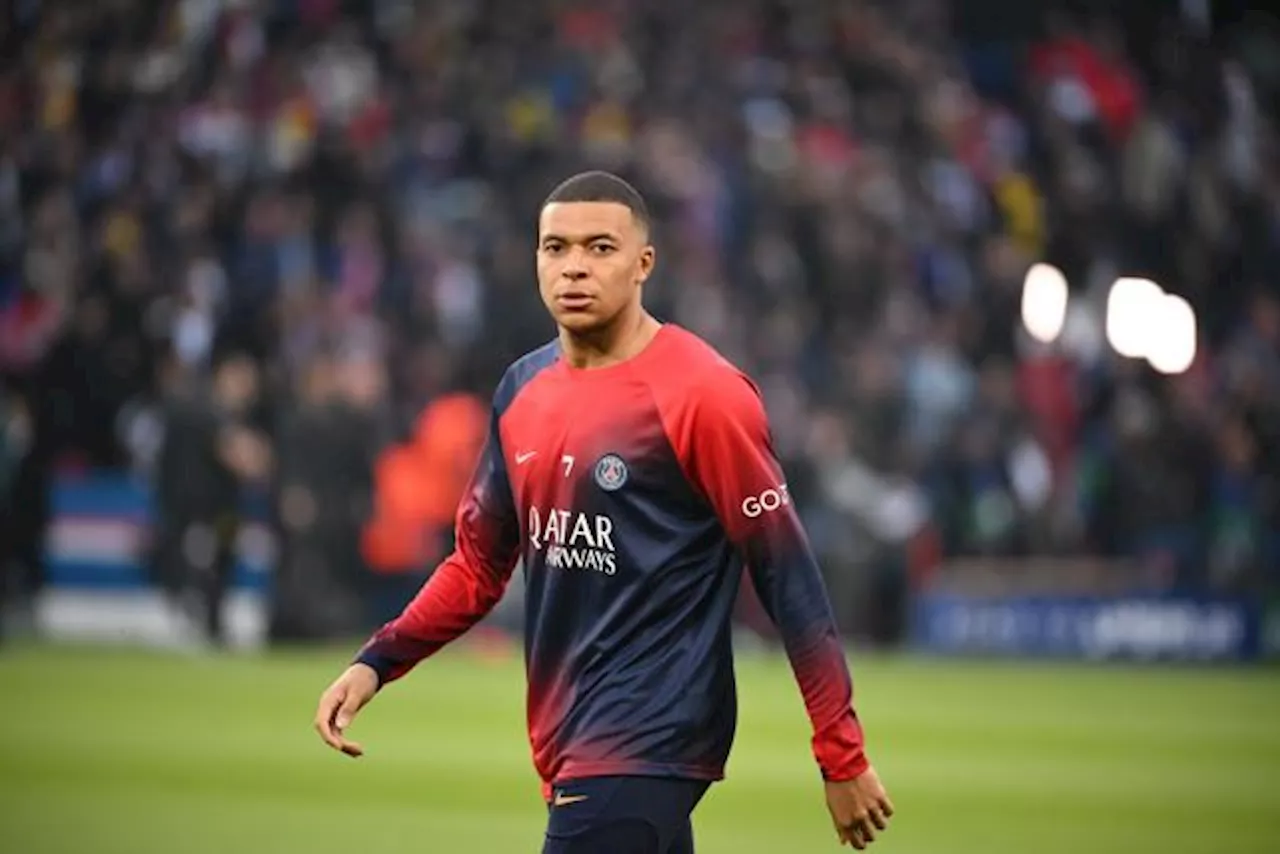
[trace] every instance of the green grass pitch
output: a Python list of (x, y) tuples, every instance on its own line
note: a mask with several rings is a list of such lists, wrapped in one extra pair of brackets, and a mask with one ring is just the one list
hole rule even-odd
[[(347, 649), (217, 657), (81, 648), (27, 647), (0, 650), (0, 852), (7, 854), (210, 854), (400, 852), (538, 852), (545, 818), (525, 741), (522, 673), (517, 659), (484, 657), (469, 649), (448, 650), (381, 695), (352, 730), (369, 754), (357, 762), (325, 750), (309, 726), (317, 695), (347, 659)], [(873, 756), (899, 810), (893, 826), (872, 849), (887, 854), (1272, 854), (1280, 850), (1280, 675), (1274, 670), (1201, 670), (934, 661), (894, 657), (856, 657), (855, 677)], [(806, 719), (784, 660), (761, 654), (739, 656), (741, 723), (727, 781), (714, 787), (694, 817), (701, 854), (794, 854), (837, 850), (809, 752)]]

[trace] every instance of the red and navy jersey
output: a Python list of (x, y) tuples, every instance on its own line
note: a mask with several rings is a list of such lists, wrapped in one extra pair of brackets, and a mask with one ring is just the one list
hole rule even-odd
[(509, 367), (496, 392), (486, 448), (457, 516), (456, 547), (399, 617), (378, 631), (358, 655), (385, 682), (396, 678), (470, 628), (498, 602), (517, 563), (525, 573), (529, 736), (536, 768), (545, 783), (595, 776), (646, 775), (721, 779), (736, 725), (736, 694), (731, 645), (731, 616), (744, 564), (767, 611), (777, 624), (813, 726), (813, 752), (826, 779), (851, 779), (867, 768), (861, 728), (852, 707), (851, 681), (823, 582), (773, 450), (762, 399), (746, 376), (693, 334), (668, 323), (638, 356), (605, 368), (575, 369), (562, 359), (555, 341)]

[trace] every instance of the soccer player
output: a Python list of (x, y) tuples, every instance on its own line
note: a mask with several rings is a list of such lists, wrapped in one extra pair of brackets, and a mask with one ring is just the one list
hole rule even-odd
[(536, 257), (541, 297), (559, 329), (557, 339), (514, 362), (496, 387), (487, 442), (456, 521), (456, 547), (397, 618), (377, 631), (320, 699), (314, 724), (327, 745), (353, 757), (364, 751), (345, 735), (357, 712), (384, 686), (468, 630), (497, 604), (517, 563), (522, 560), (526, 584), (527, 717), (534, 762), (550, 809), (543, 854), (689, 854), (694, 850), (690, 815), (712, 781), (721, 780), (736, 726), (736, 695), (731, 646), (731, 616), (744, 564), (780, 633), (812, 723), (813, 749), (839, 840), (861, 850), (884, 828), (893, 808), (864, 751), (863, 731), (853, 709), (851, 681), (826, 592), (776, 459), (760, 394), (747, 377), (692, 333), (655, 319), (642, 308), (641, 292), (656, 263), (646, 205), (630, 184), (607, 172), (587, 172), (568, 179), (551, 193), (541, 209)]

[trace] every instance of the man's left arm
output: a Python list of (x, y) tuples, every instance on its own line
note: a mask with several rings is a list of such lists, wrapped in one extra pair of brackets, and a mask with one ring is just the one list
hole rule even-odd
[(812, 749), (826, 784), (828, 804), (840, 838), (862, 849), (893, 811), (866, 756), (863, 731), (853, 706), (852, 680), (821, 572), (790, 496), (782, 468), (775, 455), (763, 402), (757, 389), (744, 375), (733, 375), (697, 396), (679, 425), (682, 454), (688, 474), (713, 507), (731, 541), (743, 557), (763, 606), (778, 628), (813, 729)]
[(696, 400), (687, 422), (686, 465), (693, 480), (713, 507), (731, 541), (743, 556), (763, 606), (778, 628), (813, 727), (813, 751), (825, 780), (847, 780), (857, 776), (868, 767), (862, 729), (852, 706), (852, 681), (821, 573), (787, 489), (785, 477), (773, 451), (765, 410), (756, 390), (745, 377), (733, 376)]

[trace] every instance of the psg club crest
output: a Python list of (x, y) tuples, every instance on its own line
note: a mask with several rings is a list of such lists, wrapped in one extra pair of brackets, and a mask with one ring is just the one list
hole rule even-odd
[(594, 477), (597, 484), (601, 489), (610, 492), (620, 489), (627, 481), (629, 474), (627, 466), (621, 457), (616, 454), (610, 453), (600, 458), (594, 469)]

